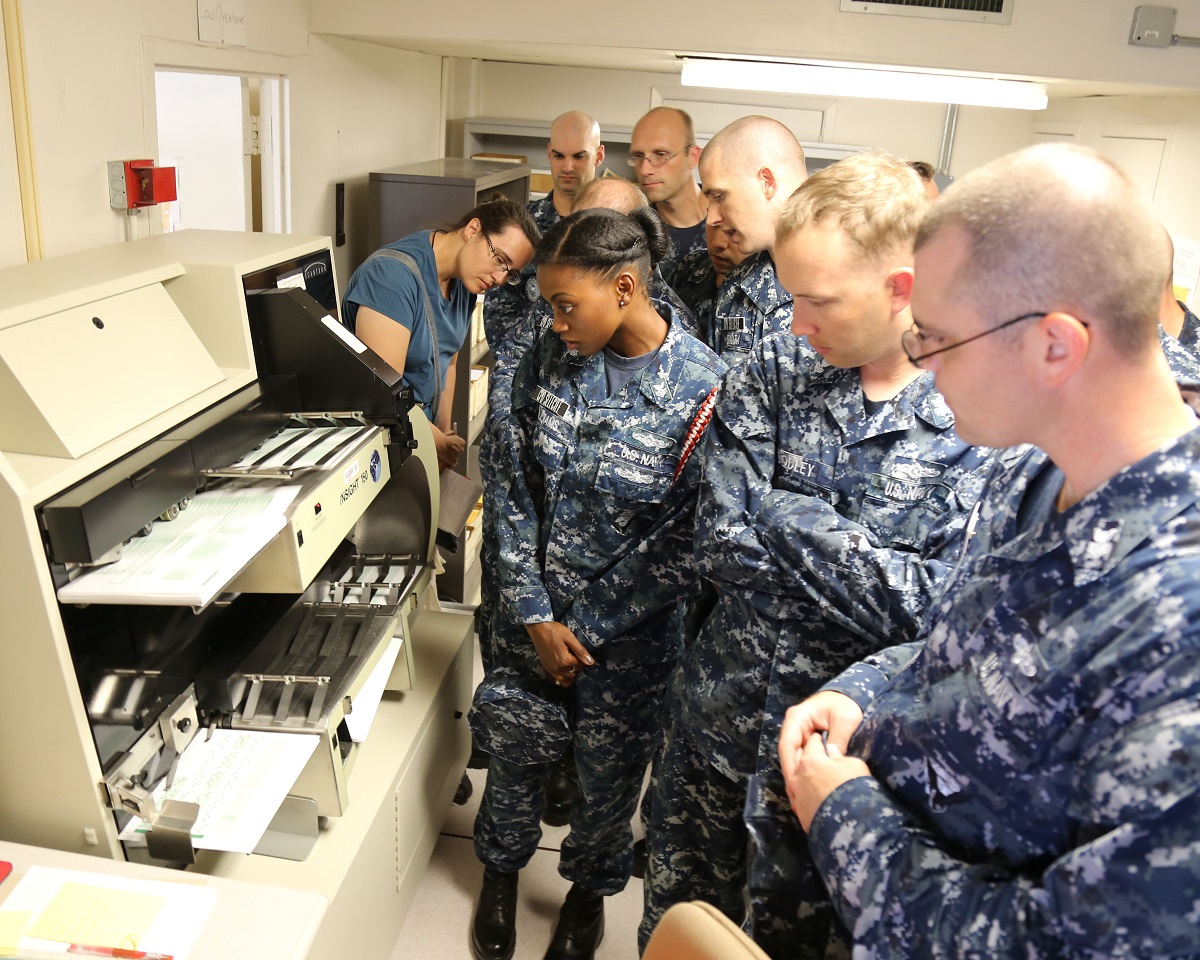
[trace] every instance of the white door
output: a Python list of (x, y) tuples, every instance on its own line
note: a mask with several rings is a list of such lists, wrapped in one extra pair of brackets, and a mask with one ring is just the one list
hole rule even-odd
[(1152, 201), (1156, 199), (1160, 175), (1168, 142), (1165, 137), (1143, 137), (1102, 135), (1097, 146), (1101, 153), (1118, 165), (1142, 190), (1146, 198)]
[(191, 228), (285, 232), (289, 219), (284, 198), (285, 142), (282, 119), (285, 82), (281, 79), (157, 69), (155, 77), (159, 164), (176, 167), (178, 201), (165, 206), (163, 230)]

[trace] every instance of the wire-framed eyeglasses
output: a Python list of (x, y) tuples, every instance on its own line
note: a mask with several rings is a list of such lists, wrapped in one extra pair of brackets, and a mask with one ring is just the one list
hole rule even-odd
[(489, 236), (485, 232), (483, 235), (489, 249), (491, 256), (497, 264), (497, 267), (505, 271), (504, 283), (511, 285), (515, 285), (519, 284), (521, 279), (520, 272), (502, 256), (496, 250)]
[(1031, 312), (1011, 319), (980, 333), (951, 344), (923, 352), (920, 350), (931, 340), (940, 340), (940, 337), (931, 337), (921, 332), (916, 325), (903, 333), (901, 339), (901, 346), (908, 360), (916, 367), (922, 368), (924, 362), (930, 358), (982, 338), (1028, 319), (1045, 317), (1048, 312)]
[(643, 161), (647, 162), (653, 167), (661, 167), (672, 159), (691, 148), (690, 144), (680, 151), (668, 152), (663, 150), (655, 151), (647, 154), (639, 153), (633, 153), (629, 155), (627, 162), (629, 166), (636, 169)]

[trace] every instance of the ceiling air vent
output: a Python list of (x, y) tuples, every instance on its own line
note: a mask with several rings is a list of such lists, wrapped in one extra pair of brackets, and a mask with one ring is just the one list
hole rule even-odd
[(1000, 24), (1008, 24), (1011, 20), (1011, 10), (1014, 0), (840, 0), (840, 10), (844, 12), (909, 16), (938, 19), (959, 20)]

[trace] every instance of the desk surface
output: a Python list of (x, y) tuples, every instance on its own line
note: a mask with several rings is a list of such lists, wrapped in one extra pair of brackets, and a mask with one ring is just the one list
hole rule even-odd
[(164, 882), (180, 882), (200, 884), (216, 891), (216, 901), (211, 914), (189, 956), (190, 960), (304, 960), (327, 908), (327, 900), (319, 894), (208, 876), (131, 863), (0, 841), (0, 859), (13, 863), (13, 874), (0, 885), (0, 906), (27, 870), (35, 865)]

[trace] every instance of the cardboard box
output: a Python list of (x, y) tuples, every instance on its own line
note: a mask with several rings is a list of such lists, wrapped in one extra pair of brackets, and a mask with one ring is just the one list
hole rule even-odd
[(482, 366), (472, 366), (471, 371), (471, 381), (469, 391), (469, 412), (472, 420), (482, 411), (486, 409), (488, 396), (488, 382), (489, 368)]
[(485, 340), (484, 309), (485, 297), (481, 293), (477, 298), (471, 314), (468, 338), (468, 345), (473, 345)]
[(528, 163), (528, 158), (523, 155), (483, 152), (472, 154), (471, 158), (481, 160), (519, 164)]

